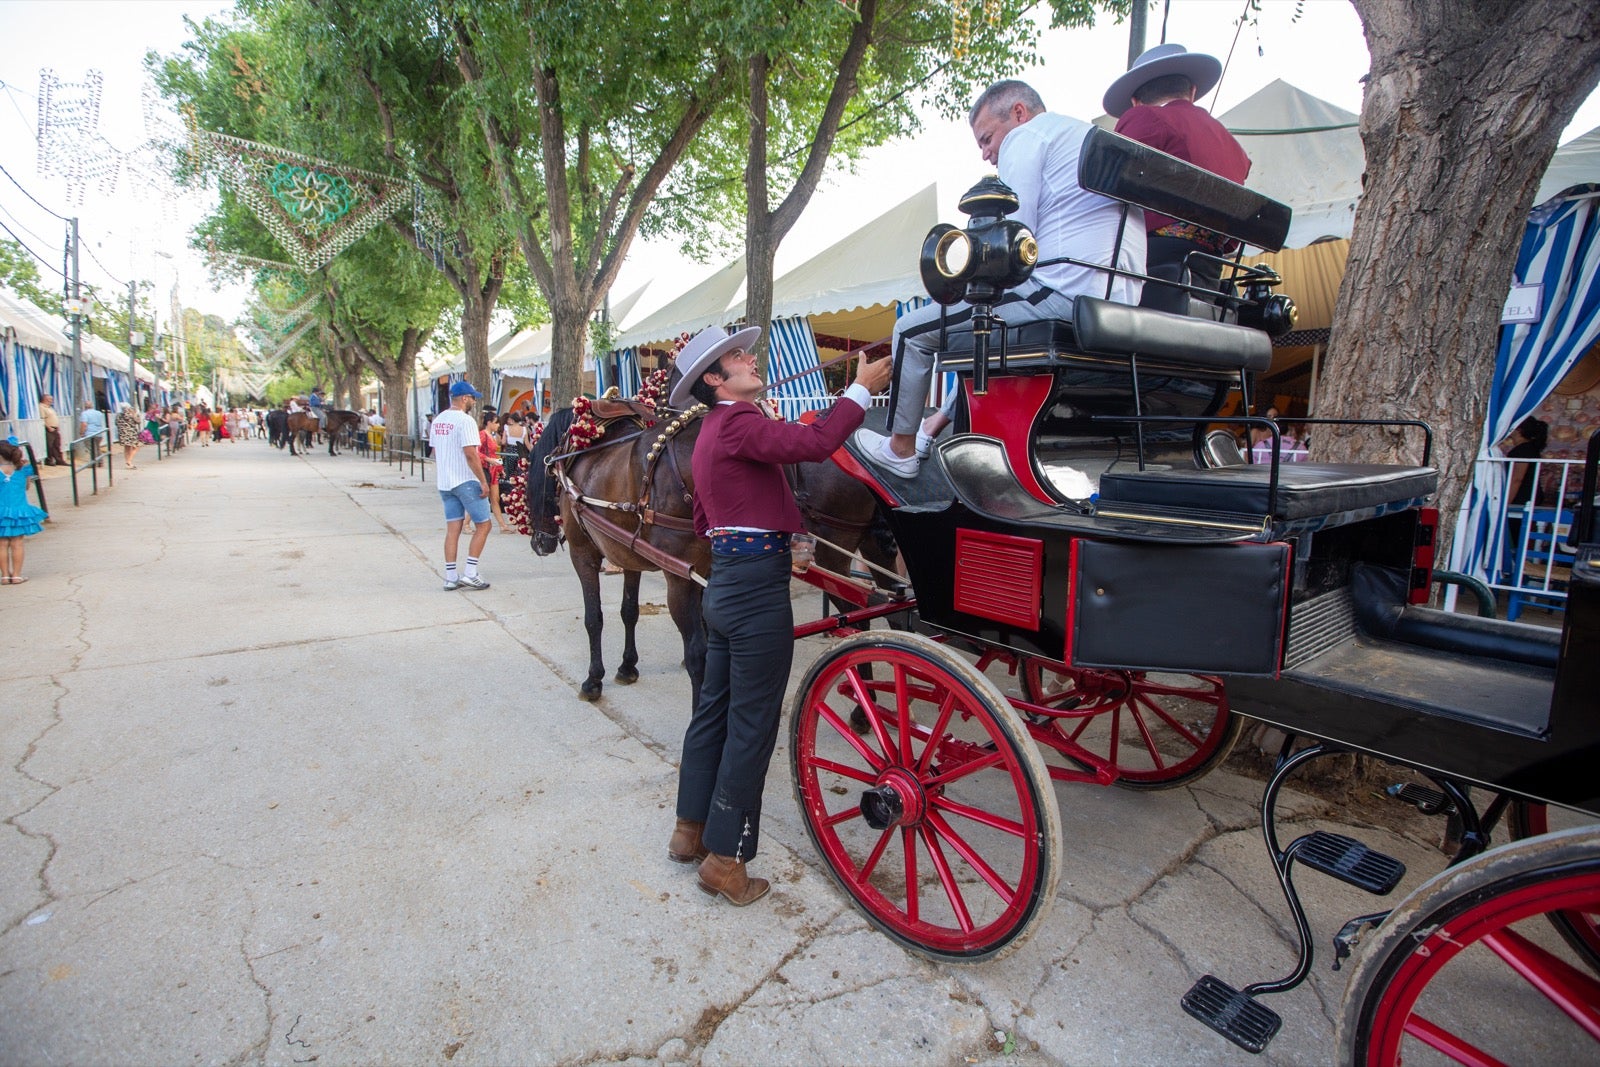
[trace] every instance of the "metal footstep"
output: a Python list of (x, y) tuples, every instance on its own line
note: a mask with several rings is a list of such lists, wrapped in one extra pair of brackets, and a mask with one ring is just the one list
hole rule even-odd
[(1429, 815), (1454, 813), (1455, 808), (1443, 792), (1413, 783), (1403, 783), (1387, 787), (1385, 791), (1390, 797), (1412, 805), (1421, 813)]
[(1206, 974), (1182, 997), (1181, 1004), (1185, 1011), (1236, 1045), (1252, 1053), (1260, 1054), (1281, 1028), (1281, 1017), (1252, 997), (1234, 988), (1212, 975)]
[(1385, 895), (1394, 889), (1405, 873), (1405, 865), (1397, 859), (1375, 851), (1360, 842), (1345, 836), (1324, 831), (1315, 831), (1294, 842), (1287, 851), (1302, 864), (1376, 895)]

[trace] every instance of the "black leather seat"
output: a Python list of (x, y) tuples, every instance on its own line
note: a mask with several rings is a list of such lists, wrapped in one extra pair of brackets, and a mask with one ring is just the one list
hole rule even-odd
[(1109, 355), (1129, 355), (1209, 369), (1265, 371), (1271, 364), (1271, 341), (1265, 332), (1240, 326), (1118, 303), (1081, 295), (1074, 301), (1074, 328), (1083, 351)]
[(1269, 501), (1270, 465), (1252, 464), (1210, 468), (1108, 472), (1100, 476), (1100, 501), (1265, 516), (1286, 520), (1360, 512), (1425, 499), (1437, 489), (1437, 472), (1433, 468), (1370, 464), (1280, 464), (1276, 502)]

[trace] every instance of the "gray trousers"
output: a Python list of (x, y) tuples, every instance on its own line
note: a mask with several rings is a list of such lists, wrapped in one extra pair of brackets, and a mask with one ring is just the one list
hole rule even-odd
[(677, 817), (705, 822), (703, 841), (711, 852), (748, 862), (758, 850), (762, 794), (779, 727), (783, 698), (793, 658), (793, 614), (789, 595), (790, 553), (777, 552), (759, 555), (714, 555), (711, 574), (702, 602), (707, 641), (705, 672), (699, 699), (684, 737), (677, 805)]
[[(931, 304), (904, 314), (896, 321), (891, 343), (896, 365), (889, 407), (889, 423), (892, 433), (912, 435), (919, 429), (932, 382), (938, 345), (941, 305)], [(1071, 320), (1073, 313), (1073, 297), (1061, 294), (1030, 281), (1017, 289), (1004, 293), (994, 306), (994, 315), (1011, 327), (1026, 322), (1052, 319)], [(952, 348), (971, 350), (971, 306), (961, 302), (948, 308), (946, 322)]]

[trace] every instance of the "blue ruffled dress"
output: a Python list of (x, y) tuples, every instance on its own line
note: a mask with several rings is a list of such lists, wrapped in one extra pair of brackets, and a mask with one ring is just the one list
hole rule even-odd
[(0, 472), (0, 538), (29, 536), (39, 533), (47, 513), (28, 502), (26, 496), (29, 478), (35, 473), (32, 465), (25, 465), (9, 475)]

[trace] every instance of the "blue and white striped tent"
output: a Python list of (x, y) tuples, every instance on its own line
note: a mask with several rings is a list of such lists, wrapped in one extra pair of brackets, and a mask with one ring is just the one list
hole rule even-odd
[(607, 358), (595, 359), (594, 366), (596, 377), (596, 395), (603, 395), (611, 386), (617, 386), (620, 396), (629, 397), (636, 396), (642, 388), (642, 379), (639, 367), (636, 347), (628, 347), (610, 352)]
[(1458, 517), (1449, 567), (1486, 579), (1499, 561), (1507, 464), (1489, 461), (1491, 450), (1544, 401), (1583, 355), (1600, 337), (1600, 186), (1592, 185), (1541, 206), (1531, 213), (1514, 273), (1518, 284), (1542, 286), (1541, 315), (1537, 322), (1503, 326), (1475, 474)]
[[(797, 316), (773, 321), (769, 330), (769, 373), (771, 381), (777, 384), (768, 393), (778, 404), (780, 412), (786, 420), (797, 420), (805, 411), (824, 409), (831, 404), (821, 370), (819, 352), (808, 317)], [(801, 375), (793, 381), (782, 382), (793, 375)]]

